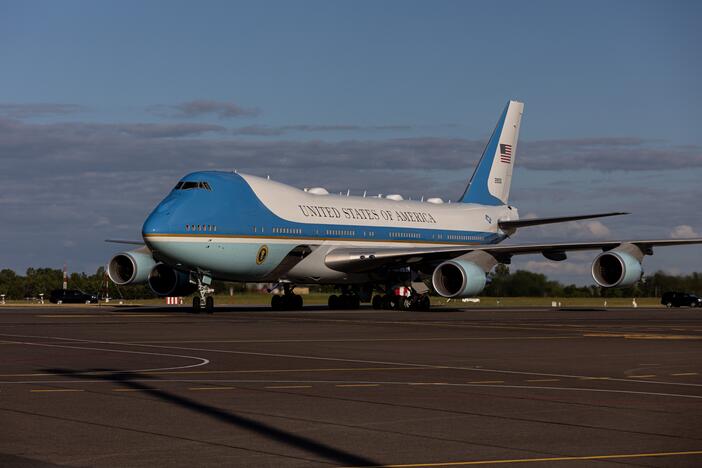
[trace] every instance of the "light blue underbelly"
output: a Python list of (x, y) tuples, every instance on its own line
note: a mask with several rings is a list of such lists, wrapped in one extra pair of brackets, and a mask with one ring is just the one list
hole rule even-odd
[[(216, 277), (231, 279), (252, 280), (264, 278), (281, 262), (297, 244), (267, 244), (263, 242), (239, 243), (229, 243), (217, 242), (214, 238), (212, 241), (192, 242), (158, 242), (157, 249), (172, 259), (190, 267), (198, 267), (203, 270), (210, 271)], [(265, 257), (261, 253), (262, 247), (267, 250)]]

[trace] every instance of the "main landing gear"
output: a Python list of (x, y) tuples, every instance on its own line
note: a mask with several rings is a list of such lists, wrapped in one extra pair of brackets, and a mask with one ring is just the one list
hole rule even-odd
[(351, 292), (345, 292), (338, 296), (334, 295), (329, 296), (328, 301), (328, 305), (330, 309), (358, 309), (360, 306), (360, 299), (357, 293)]
[(198, 295), (193, 297), (193, 313), (198, 314), (202, 311), (203, 307), (206, 313), (210, 314), (214, 312), (214, 299), (211, 294), (215, 291), (210, 286), (212, 279), (208, 276), (199, 272), (190, 274), (190, 282), (196, 285), (198, 290)]
[(294, 285), (284, 284), (283, 286), (284, 294), (280, 295), (276, 294), (271, 297), (271, 308), (274, 310), (301, 310), (303, 307), (303, 297), (293, 293)]
[(429, 311), (431, 307), (430, 297), (428, 293), (420, 294), (413, 288), (402, 286), (389, 291), (383, 295), (375, 295), (372, 301), (372, 305), (374, 309), (378, 310), (382, 309), (387, 310), (398, 310)]

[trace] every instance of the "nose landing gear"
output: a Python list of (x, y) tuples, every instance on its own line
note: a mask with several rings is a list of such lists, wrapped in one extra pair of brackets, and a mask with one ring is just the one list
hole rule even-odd
[(194, 273), (191, 272), (190, 278), (190, 282), (196, 285), (198, 290), (198, 296), (193, 297), (193, 313), (199, 314), (202, 310), (204, 305), (204, 311), (209, 314), (214, 313), (214, 299), (211, 294), (215, 291), (209, 286), (212, 281), (211, 277), (200, 272)]

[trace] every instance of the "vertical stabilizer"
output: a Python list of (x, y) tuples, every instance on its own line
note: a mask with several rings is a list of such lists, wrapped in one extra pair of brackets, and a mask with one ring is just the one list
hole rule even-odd
[(500, 118), (463, 195), (459, 201), (466, 203), (474, 203), (488, 205), (502, 205), (508, 203), (509, 194), (516, 154), (520, 123), (524, 107), (523, 103), (516, 101), (509, 101)]

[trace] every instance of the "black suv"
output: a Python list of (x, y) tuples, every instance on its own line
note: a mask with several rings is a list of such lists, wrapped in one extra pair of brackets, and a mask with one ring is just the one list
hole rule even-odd
[(679, 292), (665, 292), (662, 296), (661, 303), (667, 307), (679, 307), (683, 306), (696, 307), (702, 307), (702, 299), (698, 298), (696, 295), (687, 293)]
[(97, 303), (98, 299), (96, 295), (87, 294), (79, 290), (63, 289), (56, 289), (51, 292), (49, 299), (51, 303), (61, 304), (62, 303)]

